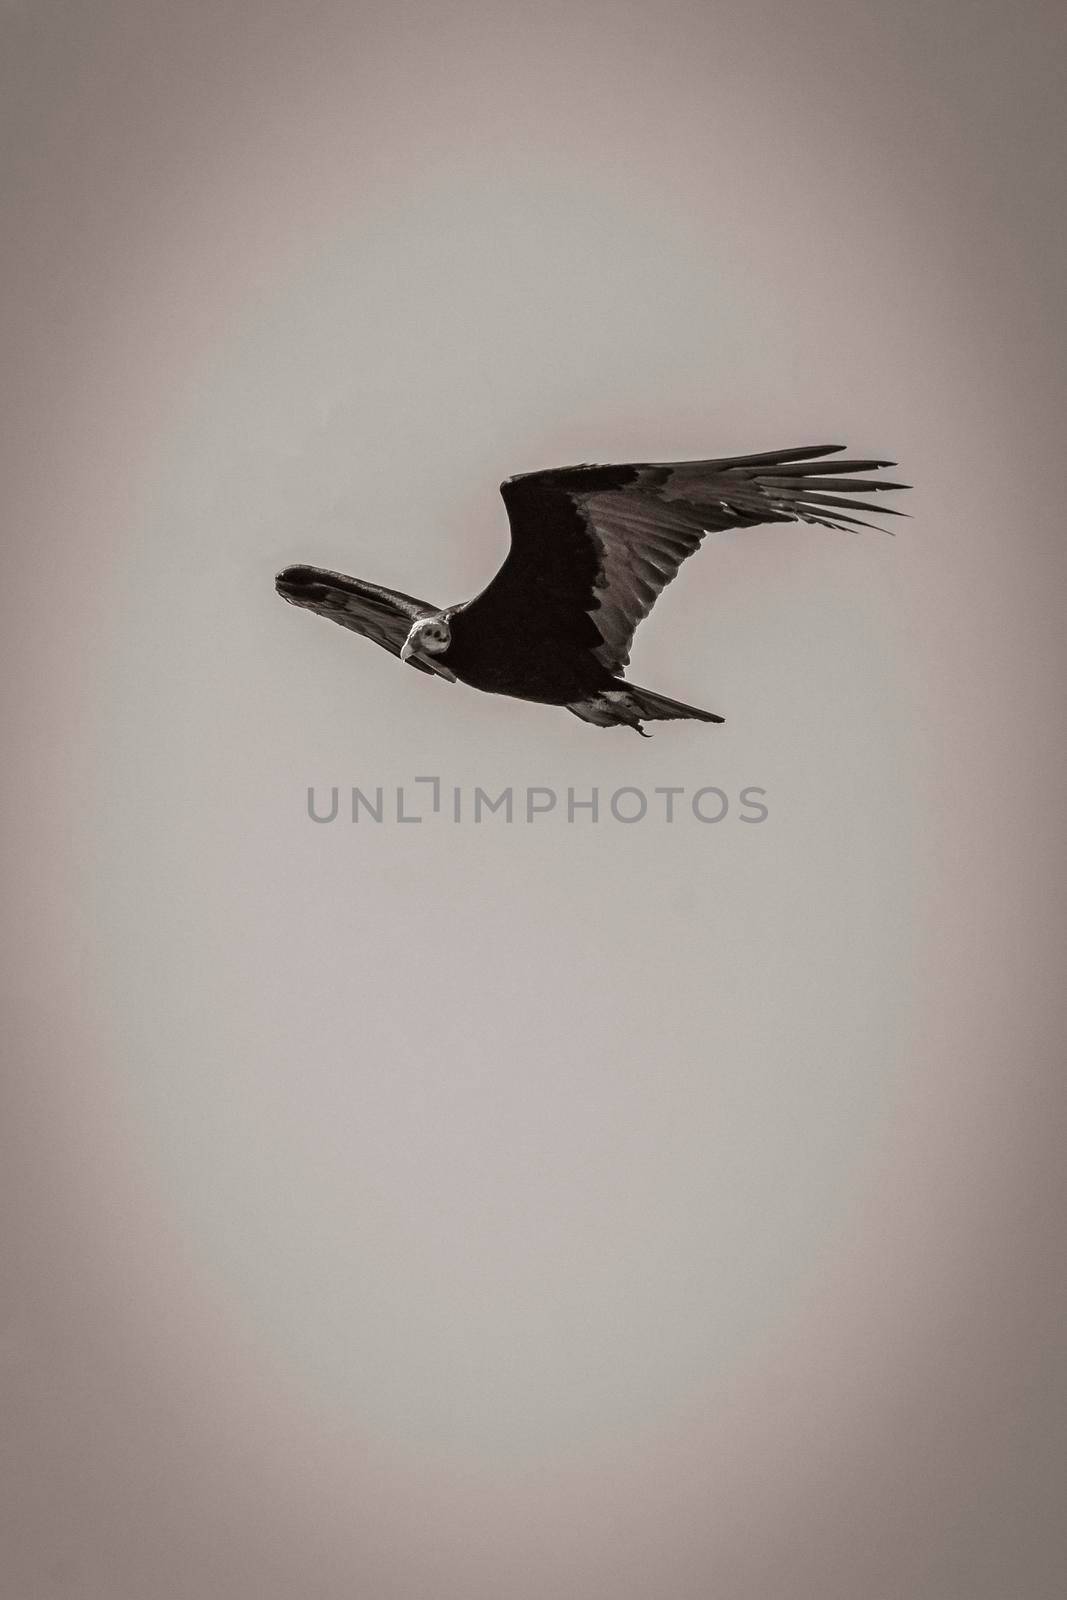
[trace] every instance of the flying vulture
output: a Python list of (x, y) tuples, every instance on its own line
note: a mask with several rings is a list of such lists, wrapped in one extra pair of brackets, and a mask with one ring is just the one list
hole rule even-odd
[(347, 575), (305, 565), (288, 566), (276, 579), (277, 591), (288, 601), (332, 619), (381, 645), (410, 666), (487, 692), (556, 705), (597, 726), (623, 725), (643, 734), (642, 720), (691, 718), (718, 724), (725, 719), (624, 681), (633, 633), (685, 559), (698, 549), (705, 532), (796, 520), (844, 530), (874, 526), (851, 514), (876, 508), (850, 494), (908, 487), (861, 475), (895, 464), (886, 460), (825, 460), (845, 447), (819, 446), (704, 461), (606, 466), (582, 465), (520, 474), (500, 485), (512, 533), (509, 553), (489, 585), (473, 600), (443, 608)]

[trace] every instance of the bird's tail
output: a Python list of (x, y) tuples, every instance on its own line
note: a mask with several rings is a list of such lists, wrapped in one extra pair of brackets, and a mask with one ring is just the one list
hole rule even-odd
[(725, 719), (721, 716), (687, 705), (646, 689), (630, 684), (625, 684), (630, 700), (635, 704), (642, 719), (653, 720), (694, 719), (712, 723), (723, 723)]
[(713, 713), (686, 705), (616, 678), (609, 687), (579, 702), (571, 703), (567, 708), (580, 718), (600, 726), (630, 726), (641, 734), (641, 721), (648, 720), (694, 719), (712, 723), (721, 723), (726, 719)]

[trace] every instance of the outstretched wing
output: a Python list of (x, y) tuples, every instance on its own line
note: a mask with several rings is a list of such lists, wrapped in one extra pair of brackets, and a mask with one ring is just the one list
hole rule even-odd
[[(287, 568), (276, 577), (276, 591), (286, 600), (330, 619), (372, 640), (398, 657), (413, 623), (422, 618), (437, 614), (437, 608), (407, 595), (317, 567), (302, 565)], [(413, 656), (409, 664), (432, 675), (434, 669)]]
[(516, 476), (500, 485), (511, 528), (511, 550), (491, 584), (464, 610), (489, 636), (564, 637), (585, 647), (613, 672), (627, 665), (633, 633), (684, 560), (698, 548), (705, 532), (770, 522), (803, 521), (843, 530), (871, 525), (851, 513), (877, 509), (850, 494), (907, 487), (861, 475), (894, 463), (874, 460), (824, 460), (845, 447), (819, 446), (707, 461), (569, 467)]

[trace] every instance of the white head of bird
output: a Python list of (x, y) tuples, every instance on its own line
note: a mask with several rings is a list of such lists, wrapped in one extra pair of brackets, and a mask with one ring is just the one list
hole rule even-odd
[(406, 662), (414, 654), (436, 656), (446, 651), (451, 643), (451, 631), (447, 620), (441, 616), (420, 619), (411, 628), (400, 652), (400, 659)]

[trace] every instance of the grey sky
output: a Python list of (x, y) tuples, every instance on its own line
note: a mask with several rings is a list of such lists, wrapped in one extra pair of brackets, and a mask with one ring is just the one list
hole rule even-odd
[[(3, 1119), (6, 1588), (13, 1600), (416, 1600), (858, 1600), (1051, 1600), (1063, 1592), (1060, 1153), (1053, 1114), (1062, 1051), (1063, 23), (1052, 4), (485, 5), (38, 3), (3, 7), (4, 389), (8, 1107)], [(303, 558), (447, 604), (475, 592), (504, 554), (502, 476), (565, 461), (681, 458), (827, 442), (897, 458), (913, 490), (897, 538), (769, 528), (707, 542), (636, 637), (634, 680), (726, 715), (726, 726), (660, 725), (652, 742), (430, 680), (275, 598), (273, 572)], [(431, 772), (460, 785), (765, 787), (765, 825), (314, 826), (304, 815), (306, 785), (391, 786)]]

